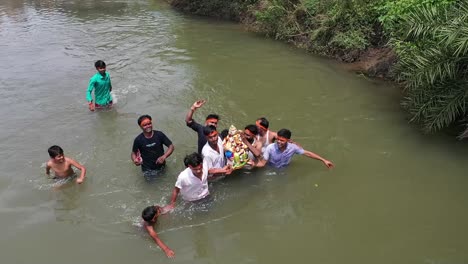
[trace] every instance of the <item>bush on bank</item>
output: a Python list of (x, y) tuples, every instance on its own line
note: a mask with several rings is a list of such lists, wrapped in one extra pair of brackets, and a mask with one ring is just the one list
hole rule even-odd
[[(367, 50), (391, 47), (398, 58), (395, 66), (386, 66), (394, 73), (393, 78), (404, 86), (405, 96), (401, 103), (407, 109), (411, 117), (410, 121), (420, 123), (426, 132), (433, 132), (456, 125), (467, 124), (468, 69), (467, 65), (468, 35), (468, 0), (170, 0), (173, 6), (182, 11), (194, 14), (229, 19), (242, 22), (250, 29), (274, 38), (292, 43), (311, 52), (337, 58), (346, 62), (357, 61)], [(468, 128), (461, 136), (468, 136)]]

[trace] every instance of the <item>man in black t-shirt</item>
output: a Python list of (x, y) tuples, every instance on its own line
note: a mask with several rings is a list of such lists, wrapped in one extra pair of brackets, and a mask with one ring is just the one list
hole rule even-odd
[[(174, 146), (171, 141), (163, 132), (159, 131), (153, 130), (151, 116), (147, 115), (139, 116), (138, 123), (143, 132), (135, 138), (133, 145), (131, 156), (132, 160), (136, 166), (142, 166), (142, 170), (145, 174), (151, 171), (160, 171), (164, 168), (166, 159), (171, 155), (174, 150)], [(168, 149), (164, 152), (164, 145)]]
[(195, 121), (192, 117), (194, 113), (196, 110), (204, 105), (206, 101), (204, 100), (199, 100), (194, 103), (193, 104), (190, 109), (185, 118), (186, 124), (186, 125), (198, 133), (198, 153), (201, 154), (203, 148), (207, 141), (207, 140), (203, 132), (203, 128), (206, 126), (210, 126), (211, 125), (215, 127), (217, 127), (219, 119), (219, 116), (215, 114), (211, 114), (206, 117), (205, 124), (203, 125), (200, 124)]

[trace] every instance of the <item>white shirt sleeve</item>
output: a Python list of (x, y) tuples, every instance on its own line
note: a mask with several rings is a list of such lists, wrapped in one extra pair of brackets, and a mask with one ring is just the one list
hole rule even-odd
[(177, 188), (182, 189), (183, 187), (183, 182), (182, 177), (179, 176), (181, 175), (179, 175), (175, 184), (175, 188), (176, 186)]
[(207, 169), (205, 170), (208, 170), (214, 167), (213, 164), (213, 163), (210, 157), (209, 156), (205, 156), (203, 160), (203, 167)]

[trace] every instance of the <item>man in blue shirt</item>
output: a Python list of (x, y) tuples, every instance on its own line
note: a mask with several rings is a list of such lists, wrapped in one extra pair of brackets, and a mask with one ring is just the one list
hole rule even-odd
[(309, 151), (305, 150), (297, 145), (290, 142), (291, 135), (291, 131), (287, 129), (282, 129), (277, 132), (276, 143), (273, 143), (267, 146), (266, 150), (263, 154), (263, 158), (255, 165), (258, 167), (263, 167), (267, 164), (276, 168), (281, 168), (285, 167), (290, 163), (291, 159), (294, 154), (299, 154), (304, 155), (310, 158), (316, 159), (321, 161), (329, 168), (333, 167), (333, 163), (314, 153)]

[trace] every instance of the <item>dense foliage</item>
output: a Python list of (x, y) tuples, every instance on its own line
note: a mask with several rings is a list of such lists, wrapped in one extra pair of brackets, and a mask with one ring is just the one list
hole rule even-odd
[[(442, 6), (425, 5), (417, 8), (402, 17), (400, 34), (393, 42), (399, 57), (399, 63), (396, 68), (400, 79), (405, 82), (406, 94), (403, 104), (412, 116), (412, 120), (421, 123), (427, 132), (433, 132), (452, 125), (466, 122), (468, 90), (468, 2)], [(467, 134), (466, 130), (462, 135)]]
[[(256, 20), (256, 24), (259, 30), (274, 38), (285, 40), (304, 46), (313, 52), (341, 56), (346, 53), (353, 51), (362, 51), (372, 45), (378, 45), (382, 39), (377, 29), (379, 27), (377, 7), (382, 0), (304, 0), (300, 1), (284, 0), (271, 0), (269, 1), (260, 1), (260, 8), (255, 11)], [(357, 58), (357, 56), (343, 56), (344, 60), (351, 61)]]
[[(337, 57), (345, 61), (354, 61), (369, 48), (378, 48), (391, 46), (398, 56), (398, 62), (394, 70), (396, 79), (405, 87), (405, 96), (401, 103), (411, 115), (411, 121), (420, 123), (426, 132), (434, 132), (450, 126), (467, 123), (468, 69), (468, 0), (172, 0), (173, 4), (190, 13), (242, 20), (252, 29), (278, 39), (290, 42), (313, 52)], [(468, 128), (461, 136), (468, 135)]]

